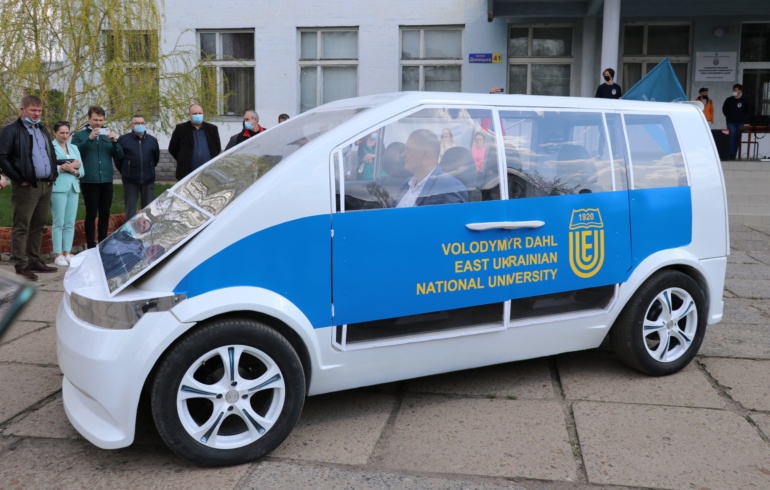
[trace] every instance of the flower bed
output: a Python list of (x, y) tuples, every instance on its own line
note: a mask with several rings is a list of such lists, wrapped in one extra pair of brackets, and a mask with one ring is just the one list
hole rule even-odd
[[(73, 243), (73, 251), (85, 249), (86, 243), (84, 224), (84, 220), (78, 220), (75, 224), (75, 233)], [(11, 254), (11, 227), (0, 227), (0, 254)], [(53, 249), (51, 235), (52, 226), (46, 226), (43, 233), (41, 248), (41, 254), (45, 256), (53, 253)], [(125, 221), (125, 214), (114, 214), (109, 217), (108, 233), (111, 233), (121, 226)]]

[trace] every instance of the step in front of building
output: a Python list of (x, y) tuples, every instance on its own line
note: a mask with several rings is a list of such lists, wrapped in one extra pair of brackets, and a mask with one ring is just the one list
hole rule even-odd
[(728, 210), (731, 223), (770, 225), (770, 162), (754, 161), (724, 161), (722, 165), (727, 192)]

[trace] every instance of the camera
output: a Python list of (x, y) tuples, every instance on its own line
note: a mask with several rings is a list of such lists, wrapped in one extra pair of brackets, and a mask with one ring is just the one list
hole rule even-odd
[(101, 128), (99, 128), (99, 134), (101, 135), (105, 135), (105, 136), (109, 135), (110, 131), (109, 128), (103, 127)]

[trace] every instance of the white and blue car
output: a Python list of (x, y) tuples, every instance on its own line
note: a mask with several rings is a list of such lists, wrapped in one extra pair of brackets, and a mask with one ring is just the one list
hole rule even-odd
[(164, 193), (97, 248), (77, 255), (65, 279), (65, 293), (57, 316), (58, 356), (63, 375), (63, 405), (73, 426), (98, 448), (121, 448), (133, 443), (139, 406), (149, 406), (161, 437), (179, 455), (201, 465), (220, 466), (253, 461), (279, 446), (298, 420), (306, 396), (411, 378), (598, 347), (606, 338), (620, 360), (642, 373), (661, 376), (679, 371), (695, 357), (708, 325), (722, 320), (723, 288), (729, 244), (725, 188), (717, 152), (703, 114), (695, 105), (598, 99), (443, 93), (396, 93), (336, 101), (295, 117), (218, 156)]

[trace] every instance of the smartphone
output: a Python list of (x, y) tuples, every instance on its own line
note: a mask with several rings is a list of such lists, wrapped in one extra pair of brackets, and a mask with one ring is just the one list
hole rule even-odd
[(110, 131), (109, 128), (103, 127), (99, 129), (99, 134), (102, 135), (109, 135)]
[(35, 289), (33, 285), (27, 281), (5, 271), (0, 271), (0, 339), (2, 339), (3, 334), (12, 321), (22, 310), (25, 305), (31, 300), (35, 293)]

